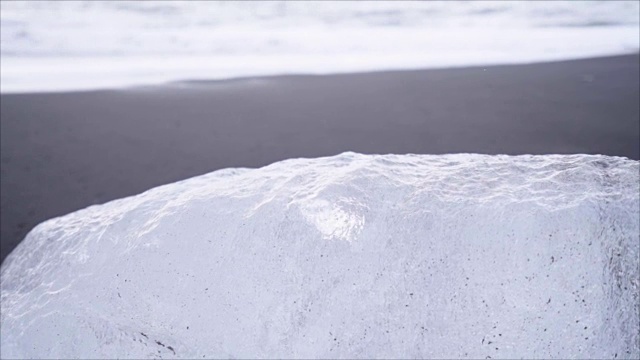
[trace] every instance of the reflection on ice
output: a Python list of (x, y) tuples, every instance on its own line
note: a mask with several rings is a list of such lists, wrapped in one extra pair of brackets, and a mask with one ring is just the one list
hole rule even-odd
[(353, 199), (345, 199), (343, 198), (332, 204), (326, 200), (318, 200), (312, 201), (300, 208), (306, 219), (320, 231), (325, 239), (338, 239), (348, 241), (354, 241), (365, 224), (365, 216), (362, 210), (357, 207)]

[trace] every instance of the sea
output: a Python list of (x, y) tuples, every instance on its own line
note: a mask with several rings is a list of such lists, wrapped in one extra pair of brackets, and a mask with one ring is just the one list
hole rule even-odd
[(1, 93), (64, 91), (130, 87), (188, 80), (210, 80), (290, 74), (321, 74), (533, 63), (633, 53), (640, 50), (640, 1), (352, 1), (294, 2), (290, 1), (228, 2), (222, 1), (1, 1), (0, 6)]

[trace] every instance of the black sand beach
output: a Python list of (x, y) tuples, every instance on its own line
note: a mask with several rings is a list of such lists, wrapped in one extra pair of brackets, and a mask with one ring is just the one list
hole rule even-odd
[(214, 82), (190, 82), (113, 91), (1, 95), (1, 232), (0, 253), (2, 261), (34, 226), (43, 221), (91, 205), (142, 192), (152, 187), (228, 167), (259, 167), (285, 158), (329, 156), (348, 151), (367, 153), (410, 153), (433, 154), (469, 152), (491, 154), (558, 154), (581, 153), (614, 155), (640, 159), (640, 90), (639, 55), (540, 64), (321, 76), (285, 76)]

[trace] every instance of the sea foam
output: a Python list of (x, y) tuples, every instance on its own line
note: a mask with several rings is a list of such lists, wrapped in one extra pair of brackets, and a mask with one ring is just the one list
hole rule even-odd
[(160, 2), (89, 1), (67, 2), (5, 2), (0, 3), (1, 89), (2, 93), (95, 89), (156, 84), (171, 81), (198, 79), (210, 80), (254, 76), (290, 74), (317, 74), (526, 63), (634, 53), (639, 49), (640, 4), (632, 1), (475, 2), (288, 2), (284, 1), (238, 2)]

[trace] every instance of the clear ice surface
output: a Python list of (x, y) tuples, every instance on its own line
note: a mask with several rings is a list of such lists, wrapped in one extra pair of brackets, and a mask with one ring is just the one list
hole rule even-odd
[(39, 224), (5, 261), (1, 270), (1, 358), (406, 358), (640, 358), (639, 252), (640, 204), (639, 162), (625, 158), (590, 155), (498, 156), (463, 154), (451, 155), (365, 155), (346, 153), (334, 157), (286, 160), (258, 169), (225, 169), (147, 191), (139, 195), (88, 208)]

